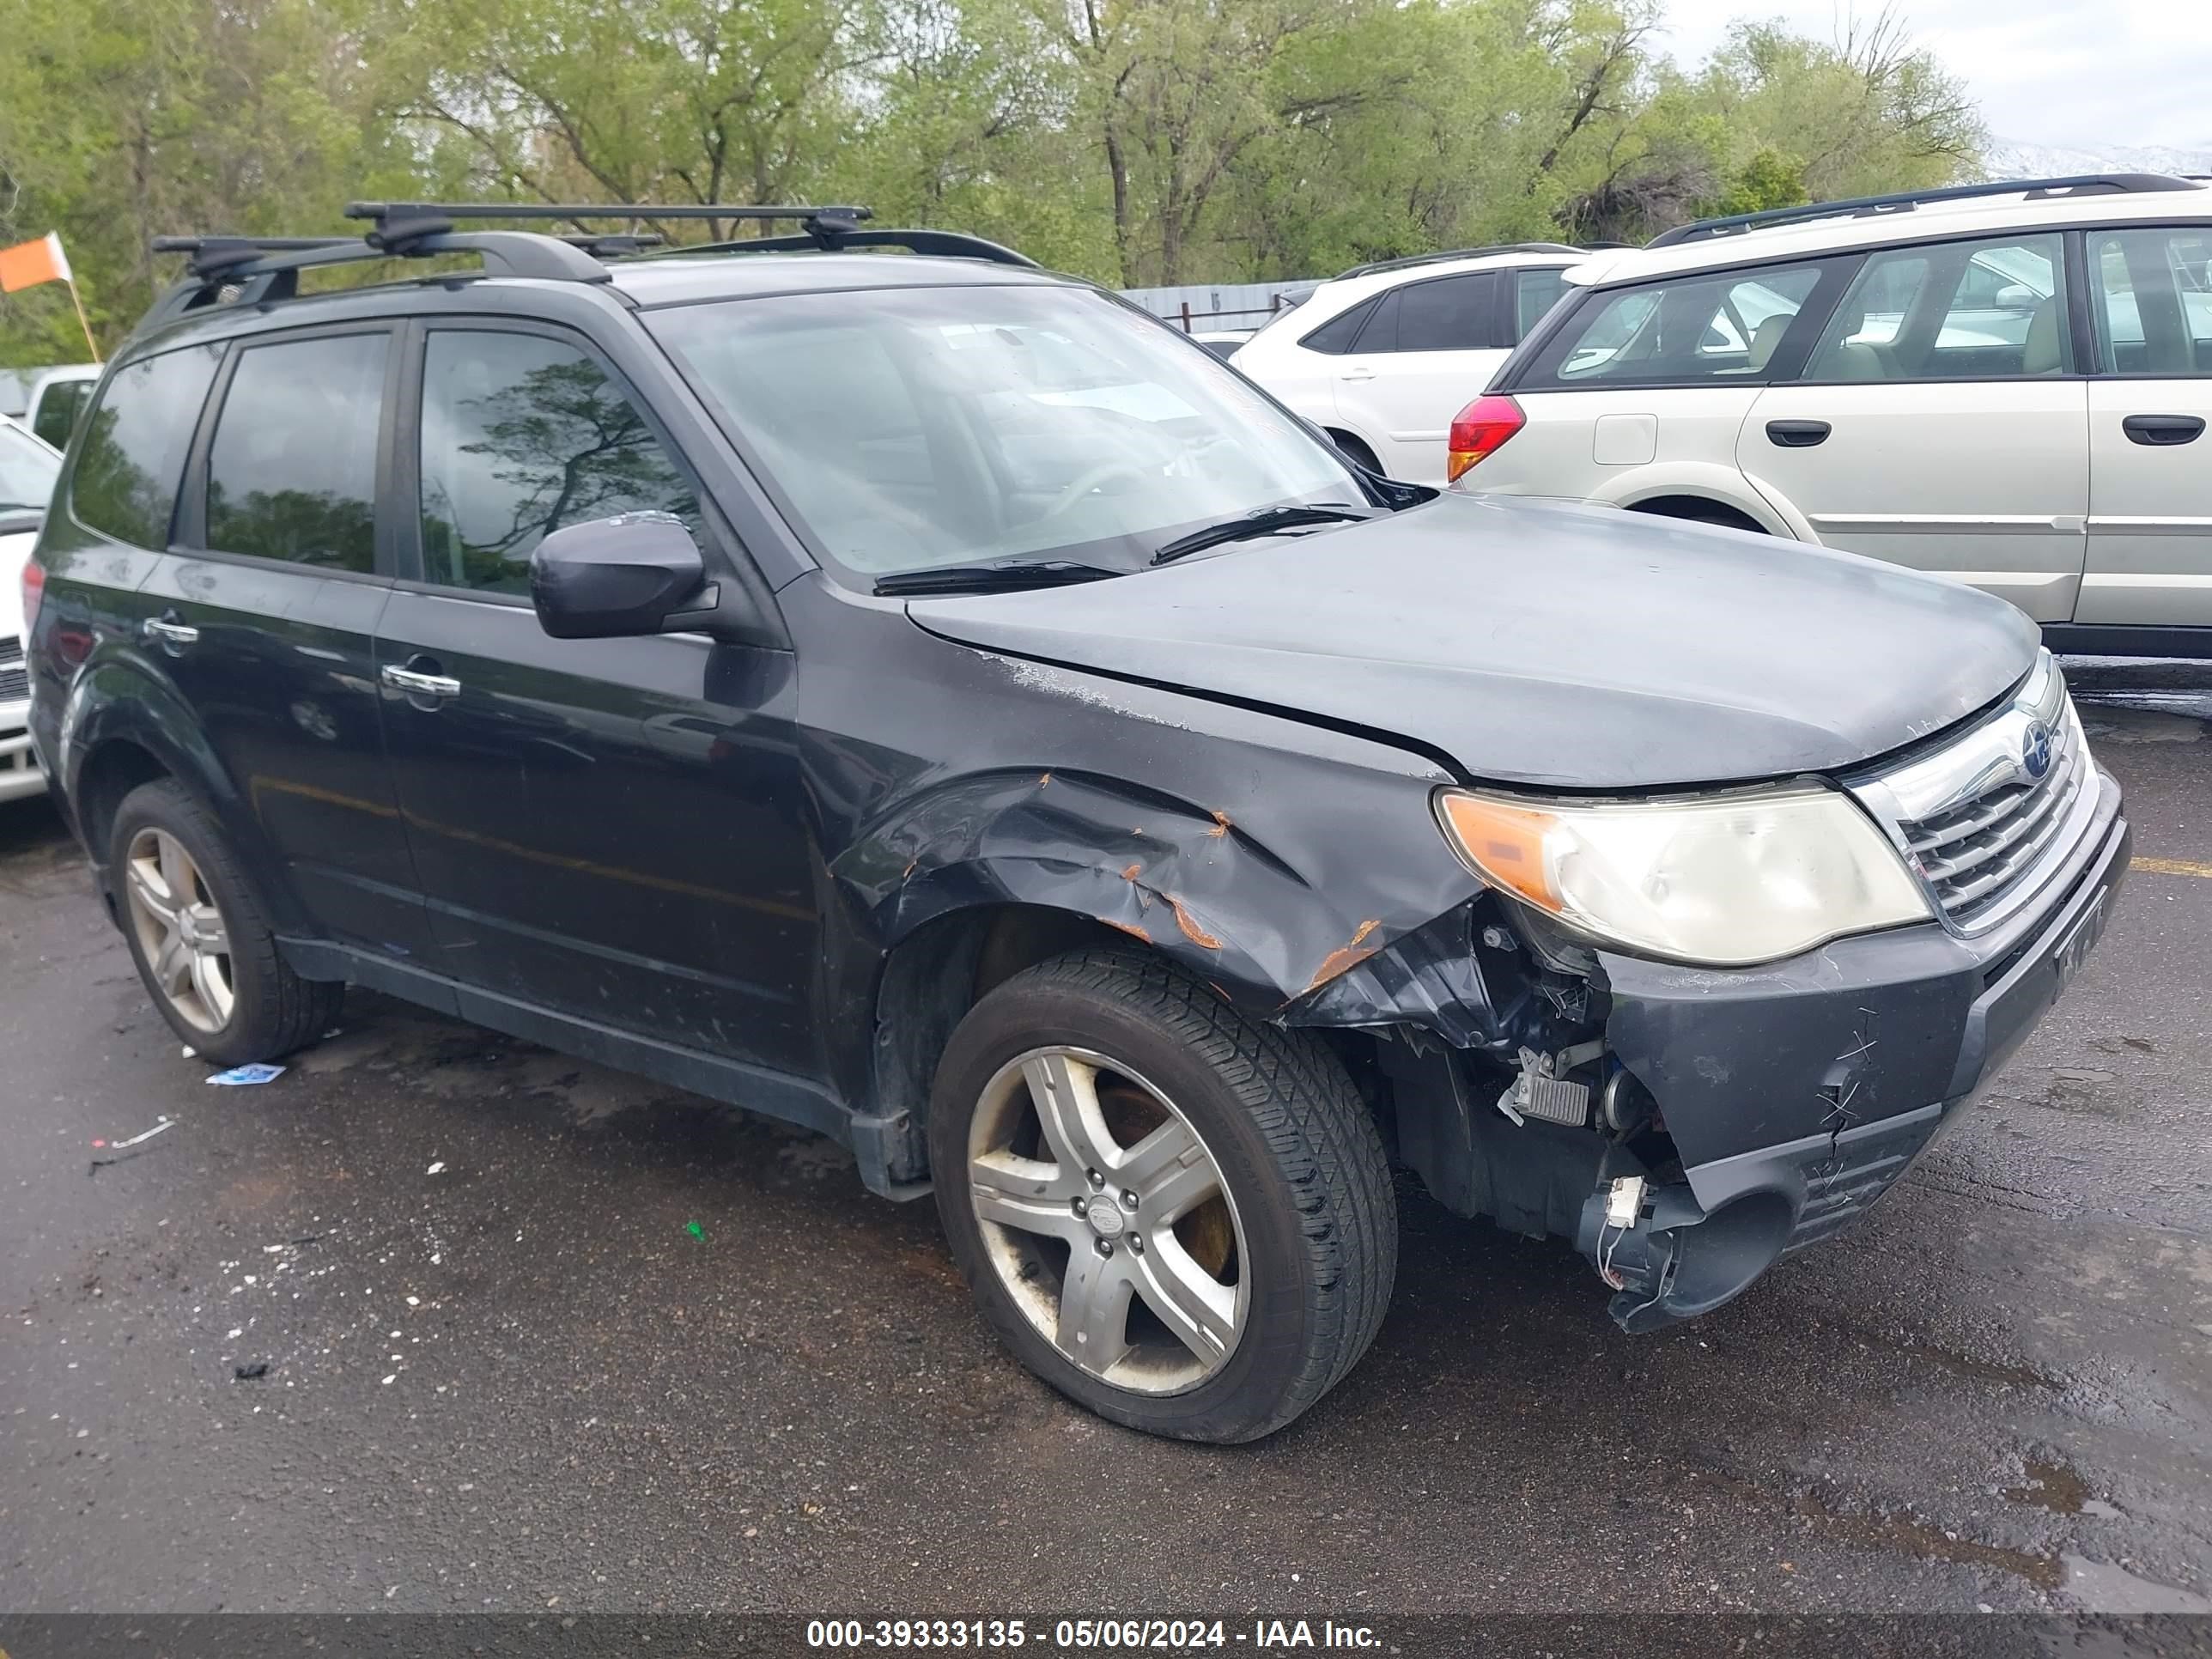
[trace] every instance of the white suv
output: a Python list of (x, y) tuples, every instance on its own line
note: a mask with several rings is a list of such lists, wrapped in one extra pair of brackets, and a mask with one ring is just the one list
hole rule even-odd
[(1564, 273), (1586, 253), (1560, 244), (1528, 243), (1424, 256), (1357, 267), (1319, 285), (1304, 302), (1272, 319), (1229, 359), (1235, 366), (1297, 413), (1326, 430), (1352, 459), (1391, 477), (1429, 484), (1446, 482), (1446, 436), (1452, 418), (1565, 291)]
[(1642, 249), (1598, 254), (1567, 274), (1573, 290), (1452, 426), (1449, 474), (1461, 489), (1572, 498), (1795, 538), (1951, 575), (2019, 605), (2057, 648), (2212, 656), (2212, 441), (2200, 441), (2212, 411), (2212, 192), (2191, 179), (2103, 174), (1822, 204), (1682, 227)]
[(45, 791), (46, 786), (28, 732), (28, 689), (22, 631), (21, 590), (25, 568), (59, 471), (61, 455), (5, 416), (0, 415), (0, 803)]

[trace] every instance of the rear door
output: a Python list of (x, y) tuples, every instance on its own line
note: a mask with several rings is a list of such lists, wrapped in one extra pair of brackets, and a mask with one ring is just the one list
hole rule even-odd
[(410, 572), (385, 616), (375, 649), (392, 766), (445, 973), (490, 994), (786, 1072), (813, 1072), (809, 987), (817, 937), (811, 848), (794, 738), (793, 659), (789, 653), (685, 635), (559, 641), (545, 635), (528, 599), (530, 554), (550, 530), (639, 509), (675, 513), (694, 529), (711, 563), (738, 555), (645, 407), (611, 362), (569, 332), (471, 319), (422, 325), (410, 349), (408, 434), (400, 449)]
[(2089, 384), (2090, 502), (2087, 563), (2075, 620), (2081, 623), (2212, 627), (2212, 438), (2205, 434), (2212, 416), (2212, 225), (2091, 230), (2087, 248), (2100, 373)]
[(1778, 508), (1795, 508), (1822, 544), (1950, 576), (2008, 599), (2039, 622), (2065, 622), (2072, 614), (2083, 567), (2089, 494), (2087, 386), (2073, 358), (2061, 234), (2053, 233), (1881, 250), (1866, 257), (1797, 379), (1765, 390), (1739, 436), (1736, 456), (1745, 475)]
[(1336, 367), (1336, 408), (1344, 422), (1371, 438), (1386, 475), (1414, 483), (1444, 483), (1449, 423), (1461, 408), (1481, 392), (1511, 344), (1498, 271), (1480, 271), (1409, 282), (1382, 295), (1366, 319), (1352, 349)]
[(375, 506), (389, 462), (390, 382), (397, 367), (389, 326), (372, 323), (251, 337), (231, 345), (195, 445), (177, 515), (174, 544), (141, 589), (146, 646), (189, 702), (203, 732), (313, 922), (334, 938), (398, 957), (421, 955), (428, 939), (404, 831), (386, 769), (374, 681), (373, 637), (392, 585)]

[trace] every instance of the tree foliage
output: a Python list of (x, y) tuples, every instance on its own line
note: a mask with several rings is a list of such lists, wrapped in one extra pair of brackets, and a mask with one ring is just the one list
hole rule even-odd
[[(32, 0), (0, 1), (0, 240), (61, 232), (102, 340), (118, 340), (158, 286), (147, 241), (164, 231), (328, 231), (352, 198), (866, 203), (884, 222), (959, 226), (1013, 244), (1047, 263), (1121, 285), (1312, 276), (1357, 261), (1508, 239), (1638, 240), (1690, 216), (1973, 177), (1984, 133), (1959, 84), (1885, 13), (1827, 41), (1740, 23), (1707, 63), (1685, 70), (1656, 50), (1660, 0), (110, 0), (89, 10)], [(0, 307), (0, 362), (40, 363), (82, 355), (65, 294), (33, 289)], [(655, 226), (678, 240), (749, 234), (733, 222)]]

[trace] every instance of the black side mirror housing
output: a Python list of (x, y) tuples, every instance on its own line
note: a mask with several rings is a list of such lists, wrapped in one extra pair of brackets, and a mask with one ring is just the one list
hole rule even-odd
[(629, 637), (656, 634), (714, 608), (718, 595), (707, 584), (703, 556), (684, 521), (666, 513), (639, 512), (562, 527), (544, 537), (531, 558), (531, 591), (533, 605), (545, 634), (561, 639)]

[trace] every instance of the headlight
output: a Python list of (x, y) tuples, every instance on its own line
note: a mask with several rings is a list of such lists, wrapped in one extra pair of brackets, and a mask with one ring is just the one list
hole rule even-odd
[(1644, 804), (1537, 803), (1450, 790), (1438, 793), (1438, 812), (1448, 834), (1484, 880), (1550, 915), (1583, 935), (1637, 953), (1715, 966), (1741, 966), (1790, 956), (1841, 935), (1929, 919), (1932, 914), (1923, 889), (1872, 821), (1844, 795), (1823, 788), (1797, 787), (1705, 800)]

